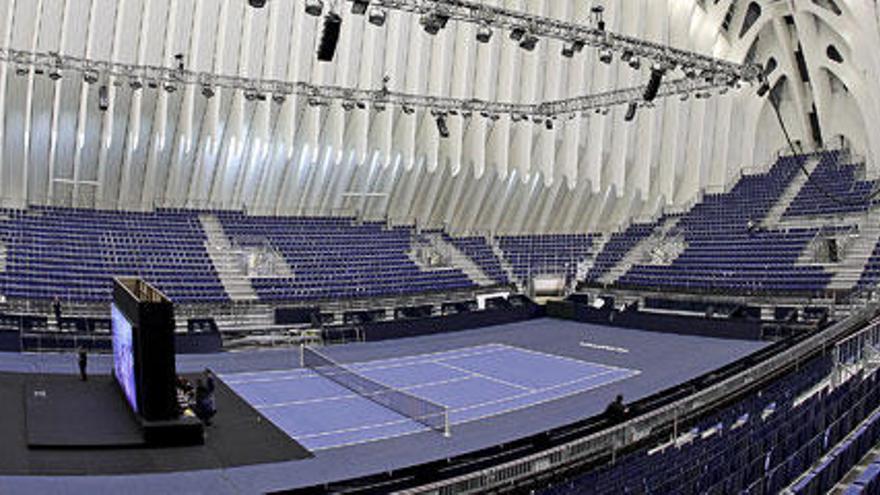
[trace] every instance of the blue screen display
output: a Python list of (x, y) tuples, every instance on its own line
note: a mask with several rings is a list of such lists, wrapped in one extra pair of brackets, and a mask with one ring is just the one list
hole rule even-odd
[(114, 304), (111, 308), (112, 341), (114, 364), (114, 374), (133, 410), (138, 411), (134, 370), (133, 339), (132, 325)]

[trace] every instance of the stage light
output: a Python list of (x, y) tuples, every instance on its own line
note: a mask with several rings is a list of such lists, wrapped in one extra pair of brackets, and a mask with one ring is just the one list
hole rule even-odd
[(346, 100), (341, 103), (341, 105), (344, 111), (348, 112), (354, 109), (355, 107), (355, 103), (351, 101)]
[(580, 40), (575, 40), (575, 41), (565, 44), (562, 50), (562, 54), (564, 57), (571, 58), (577, 53), (581, 52), (586, 44)]
[(202, 88), (201, 93), (204, 97), (209, 99), (213, 97), (215, 93), (214, 89), (210, 86), (205, 84)]
[(93, 84), (97, 82), (99, 77), (97, 72), (93, 70), (87, 70), (83, 75), (84, 81), (89, 84)]
[(600, 52), (599, 58), (600, 62), (606, 64), (610, 64), (613, 60), (613, 51), (609, 48), (603, 48)]
[(164, 83), (164, 88), (166, 92), (171, 93), (175, 92), (177, 88), (176, 87), (176, 86), (169, 82)]
[(553, 120), (551, 119), (546, 119), (545, 122), (545, 126), (547, 130), (553, 130), (554, 126)]
[(355, 105), (359, 110), (363, 110), (366, 109), (366, 104), (362, 101), (357, 101), (356, 103), (355, 101)]
[(174, 54), (174, 58), (177, 63), (177, 67), (179, 71), (183, 72), (185, 68), (184, 61), (184, 56), (182, 53)]
[(662, 80), (665, 74), (665, 70), (662, 66), (654, 65), (651, 70), (651, 74), (649, 82), (644, 93), (644, 100), (648, 102), (652, 101), (656, 98), (662, 83)]
[(98, 104), (99, 110), (103, 112), (108, 110), (109, 106), (109, 91), (107, 85), (100, 85), (98, 93)]
[(630, 50), (625, 50), (621, 55), (621, 61), (628, 63), (632, 58), (634, 53)]
[(639, 58), (637, 57), (632, 57), (629, 62), (629, 66), (634, 70), (638, 71), (641, 67), (641, 62)]
[(248, 0), (248, 3), (251, 7), (256, 8), (262, 8), (266, 5), (267, 1), (268, 0)]
[(368, 22), (372, 24), (380, 27), (384, 25), (386, 21), (387, 15), (386, 10), (379, 8), (375, 7), (370, 10), (368, 18)]
[(129, 85), (132, 90), (140, 90), (143, 86), (143, 82), (140, 80), (136, 78), (131, 78), (129, 81)]
[(488, 25), (481, 25), (478, 29), (476, 36), (477, 41), (481, 43), (488, 43), (491, 39), (493, 32)]
[(426, 33), (433, 35), (438, 34), (440, 30), (445, 28), (449, 18), (448, 14), (440, 11), (434, 11), (420, 18), (420, 24), (422, 24)]
[(526, 32), (525, 28), (519, 27), (515, 27), (511, 29), (510, 35), (510, 39), (515, 40), (513, 41), (518, 41), (523, 38)]
[(319, 45), (317, 55), (318, 60), (328, 62), (333, 60), (337, 46), (341, 29), (342, 19), (338, 14), (331, 12), (324, 17), (323, 29)]
[(361, 15), (365, 14), (369, 5), (369, 0), (352, 0), (352, 5), (351, 10), (352, 14)]
[(532, 51), (536, 48), (539, 38), (531, 34), (527, 34), (522, 39), (519, 44), (520, 48), (522, 48), (527, 51)]
[(244, 93), (244, 98), (248, 101), (252, 101), (256, 100), (258, 95), (257, 95), (256, 91), (252, 90), (246, 90)]
[(272, 98), (275, 103), (281, 105), (279, 104), (283, 104), (286, 100), (286, 95), (285, 95), (281, 93), (275, 93)]
[(28, 67), (24, 66), (17, 66), (15, 70), (15, 74), (19, 76), (23, 76), (27, 75), (29, 70)]
[(406, 106), (402, 106), (401, 108), (403, 112), (403, 113), (409, 115), (414, 113), (415, 111), (415, 109), (411, 107)]
[(638, 107), (636, 102), (630, 102), (627, 111), (625, 115), (625, 121), (627, 122), (631, 122), (635, 117)]
[(56, 81), (62, 78), (62, 76), (61, 72), (56, 69), (51, 69), (48, 75), (48, 76), (51, 80)]
[(697, 69), (692, 66), (688, 66), (683, 68), (684, 73), (687, 78), (692, 79), (696, 78), (697, 76)]
[(305, 12), (310, 15), (318, 17), (322, 15), (323, 11), (323, 0), (306, 0), (305, 5)]
[(436, 122), (438, 129), (439, 134), (441, 138), (449, 138), (450, 134), (447, 126), (445, 116), (441, 114), (436, 117)]

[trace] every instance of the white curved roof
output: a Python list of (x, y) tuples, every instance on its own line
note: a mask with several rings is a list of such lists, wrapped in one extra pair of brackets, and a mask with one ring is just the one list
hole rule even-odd
[[(461, 231), (593, 231), (613, 228), (633, 217), (650, 216), (661, 207), (686, 206), (705, 188), (723, 187), (744, 168), (767, 164), (785, 144), (769, 105), (748, 87), (706, 100), (659, 99), (654, 109), (642, 109), (632, 123), (623, 122), (625, 108), (558, 121), (552, 130), (528, 121), (448, 118), (450, 138), (440, 140), (434, 119), (426, 112), (344, 110), (338, 105), (313, 108), (300, 99), (247, 101), (241, 91), (219, 90), (208, 100), (193, 86), (173, 92), (111, 84), (109, 111), (98, 109), (98, 85), (71, 74), (57, 81), (32, 72), (17, 76), (15, 65), (0, 63), (0, 195), (8, 205), (49, 204), (107, 208), (198, 207), (240, 208), (282, 214), (327, 214), (356, 210), (368, 217), (442, 225)], [(349, 1), (336, 0), (344, 20), (335, 61), (321, 64), (315, 58), (321, 19), (304, 13), (302, 0), (270, 0), (264, 9), (249, 8), (244, 0), (0, 0), (0, 46), (136, 64), (175, 66), (174, 54), (183, 53), (187, 69), (253, 78), (280, 79), (369, 89), (381, 87), (385, 74), (393, 91), (517, 102), (537, 102), (646, 83), (649, 64), (634, 72), (624, 63), (601, 64), (590, 47), (571, 59), (560, 56), (562, 42), (542, 39), (533, 53), (521, 49), (502, 32), (495, 32), (489, 44), (475, 42), (475, 25), (452, 22), (435, 37), (425, 33), (413, 15), (392, 11), (381, 28), (349, 12)], [(825, 144), (839, 143), (842, 135), (875, 169), (880, 150), (880, 130), (872, 123), (880, 114), (880, 33), (876, 3), (859, 0), (604, 0), (609, 29), (736, 61), (778, 61), (770, 81), (782, 82), (783, 113), (793, 137), (809, 147), (814, 143), (810, 114), (814, 105)], [(485, 0), (505, 7), (585, 23), (592, 3), (581, 0)], [(803, 84), (797, 66), (798, 39), (811, 84)], [(828, 58), (829, 44), (843, 56), (842, 64)], [(346, 192), (371, 192), (358, 198)]]

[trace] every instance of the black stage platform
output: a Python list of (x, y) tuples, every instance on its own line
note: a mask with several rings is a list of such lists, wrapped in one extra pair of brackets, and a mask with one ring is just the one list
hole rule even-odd
[[(120, 401), (124, 401), (109, 376), (93, 376), (84, 384), (76, 376), (0, 373), (0, 420), (0, 475), (46, 475), (83, 474), (96, 475), (149, 473), (222, 468), (311, 458), (309, 452), (277, 428), (218, 380), (215, 393), (218, 412), (211, 426), (206, 428), (204, 446), (153, 448), (144, 446), (110, 447), (113, 443), (134, 442), (134, 431), (139, 432), (139, 426), (133, 416), (126, 410), (130, 423), (117, 411), (108, 413), (90, 411), (90, 401), (115, 392)], [(58, 417), (59, 413), (31, 398), (34, 390), (43, 390), (71, 403), (66, 416)], [(85, 438), (79, 431), (95, 431), (95, 438)], [(28, 448), (28, 441), (35, 441), (41, 448)], [(69, 445), (65, 448), (53, 448), (53, 444)]]
[(29, 447), (80, 448), (140, 447), (145, 444), (143, 432), (137, 419), (133, 414), (114, 380), (109, 376), (96, 376), (85, 382), (74, 376), (60, 376), (50, 380), (36, 377), (26, 383), (24, 391), (27, 437)]

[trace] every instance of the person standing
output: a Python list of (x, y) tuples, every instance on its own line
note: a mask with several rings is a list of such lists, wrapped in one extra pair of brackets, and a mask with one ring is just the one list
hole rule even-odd
[(55, 317), (56, 325), (59, 331), (61, 330), (61, 315), (62, 317), (61, 301), (59, 297), (55, 296), (53, 300), (52, 305), (53, 312)]
[(80, 348), (78, 352), (78, 364), (80, 375), (82, 381), (87, 381), (87, 361), (88, 359), (86, 350), (84, 348)]

